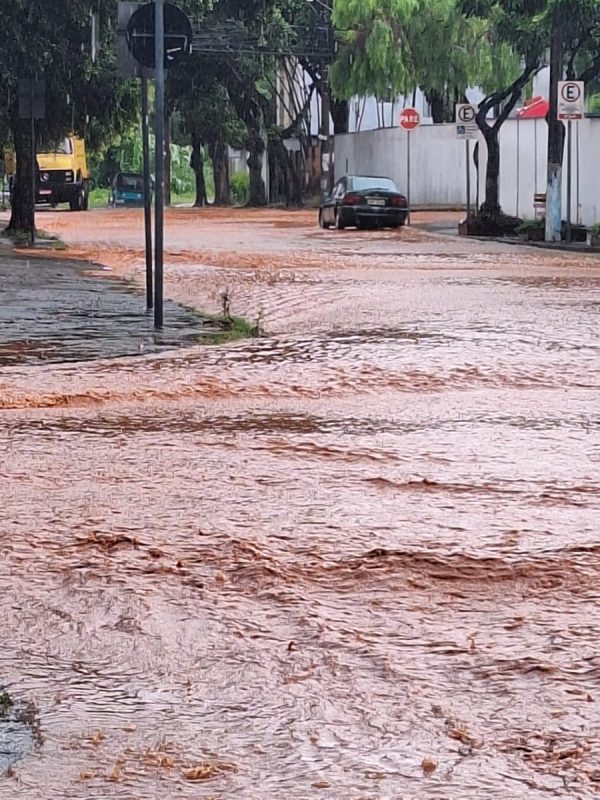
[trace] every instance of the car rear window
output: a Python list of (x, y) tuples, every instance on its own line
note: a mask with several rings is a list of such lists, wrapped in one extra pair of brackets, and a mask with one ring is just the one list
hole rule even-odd
[(388, 191), (397, 191), (395, 184), (391, 179), (378, 177), (356, 177), (351, 179), (350, 183), (350, 187), (352, 190), (359, 191), (373, 189), (382, 189)]
[(127, 191), (139, 192), (143, 192), (143, 179), (141, 176), (133, 175), (120, 175), (117, 180), (117, 188)]

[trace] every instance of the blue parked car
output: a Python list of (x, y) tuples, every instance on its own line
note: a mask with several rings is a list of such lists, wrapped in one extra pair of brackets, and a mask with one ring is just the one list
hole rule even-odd
[(113, 183), (109, 200), (109, 207), (138, 206), (144, 206), (144, 184), (143, 175), (139, 173), (120, 172), (116, 174)]

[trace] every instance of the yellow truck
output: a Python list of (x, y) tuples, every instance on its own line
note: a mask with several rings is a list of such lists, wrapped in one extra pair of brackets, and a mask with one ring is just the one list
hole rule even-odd
[[(68, 136), (60, 141), (50, 149), (42, 148), (37, 154), (36, 204), (49, 204), (54, 207), (61, 203), (69, 203), (72, 211), (86, 211), (89, 206), (89, 191), (90, 173), (88, 169), (84, 139), (74, 136)], [(5, 171), (11, 188), (16, 172), (16, 159), (13, 151), (6, 150), (5, 155)]]

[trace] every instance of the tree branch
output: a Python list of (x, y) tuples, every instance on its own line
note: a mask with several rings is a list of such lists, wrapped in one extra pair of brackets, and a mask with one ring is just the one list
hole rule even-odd
[(579, 75), (578, 80), (586, 82), (596, 79), (600, 74), (600, 54), (592, 63), (592, 64), (589, 68), (585, 70)]
[[(508, 87), (504, 90), (492, 93), (484, 98), (479, 105), (479, 109), (476, 117), (479, 128), (483, 131), (484, 126), (497, 130), (502, 126), (515, 106), (521, 94), (523, 89), (532, 76), (540, 69), (539, 59), (536, 57), (526, 61), (524, 69), (520, 76)], [(494, 107), (498, 105), (508, 98), (508, 102), (492, 125), (488, 125), (486, 120), (488, 112)]]
[(299, 110), (295, 118), (289, 126), (281, 131), (282, 138), (288, 138), (297, 130), (299, 125), (306, 117), (307, 113), (310, 109), (313, 94), (316, 86), (312, 83), (308, 90), (308, 93), (303, 108)]

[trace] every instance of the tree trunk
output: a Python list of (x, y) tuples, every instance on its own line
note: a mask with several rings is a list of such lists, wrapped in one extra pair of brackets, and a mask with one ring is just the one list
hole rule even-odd
[(229, 180), (229, 169), (228, 146), (221, 140), (209, 144), (209, 152), (213, 166), (215, 192), (214, 205), (219, 206), (226, 206), (231, 204)]
[(444, 97), (441, 92), (432, 91), (428, 96), (428, 100), (430, 105), (432, 118), (434, 123), (438, 124), (446, 122), (446, 110)]
[(11, 217), (8, 227), (9, 231), (22, 231), (30, 234), (35, 233), (35, 220), (34, 199), (32, 195), (32, 186), (34, 165), (31, 156), (32, 147), (31, 136), (31, 120), (18, 120), (14, 126), (14, 138), (16, 165), (16, 172), (11, 200)]
[(293, 206), (300, 207), (302, 203), (302, 189), (301, 180), (297, 170), (294, 166), (292, 154), (288, 152), (280, 138), (273, 138), (269, 143), (268, 149), (271, 192), (271, 201), (284, 202), (287, 207)]
[(545, 237), (546, 241), (561, 241), (562, 204), (562, 167), (565, 132), (563, 123), (557, 117), (558, 95), (558, 82), (562, 77), (562, 44), (560, 30), (555, 30), (551, 39), (549, 110), (547, 117), (548, 133), (547, 178), (546, 201), (546, 214)]
[(192, 152), (190, 161), (190, 165), (195, 174), (196, 182), (196, 199), (194, 205), (196, 207), (205, 207), (207, 204), (207, 196), (205, 179), (204, 174), (204, 159), (201, 139), (195, 135), (192, 135)]
[(485, 199), (481, 210), (485, 213), (496, 216), (500, 214), (501, 210), (499, 200), (500, 149), (499, 140), (499, 130), (490, 126), (486, 126), (483, 131), (487, 147), (487, 158), (485, 188)]
[(265, 146), (259, 131), (252, 132), (247, 141), (247, 147), (249, 154), (247, 162), (248, 163), (250, 182), (249, 206), (254, 207), (258, 207), (266, 205), (266, 195), (264, 182), (262, 177), (263, 157)]
[(349, 127), (349, 102), (346, 100), (337, 100), (333, 98), (331, 100), (331, 115), (333, 119), (334, 127), (334, 135), (348, 133)]

